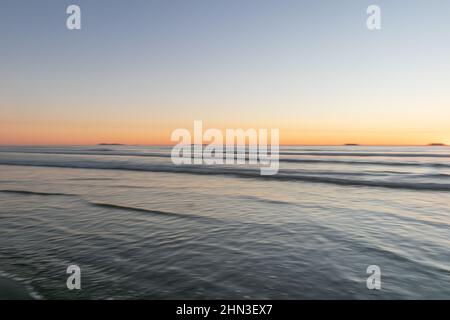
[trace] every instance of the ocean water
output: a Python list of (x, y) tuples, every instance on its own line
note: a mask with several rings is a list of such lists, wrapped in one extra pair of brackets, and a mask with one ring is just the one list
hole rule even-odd
[[(0, 277), (13, 279), (23, 284), (37, 299), (220, 299), (381, 299), (450, 298), (450, 147), (281, 147), (279, 174), (263, 178), (257, 168), (244, 166), (175, 166), (170, 162), (170, 147), (100, 146), (54, 147), (6, 147), (0, 147)], [(81, 269), (81, 290), (67, 290), (66, 267), (76, 263)], [(369, 290), (366, 285), (368, 265), (378, 265), (381, 270), (381, 290)]]

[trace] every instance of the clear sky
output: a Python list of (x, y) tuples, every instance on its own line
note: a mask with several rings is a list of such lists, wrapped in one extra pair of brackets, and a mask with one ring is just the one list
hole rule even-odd
[[(179, 127), (191, 128), (194, 120), (203, 120), (205, 127), (226, 128), (279, 128), (282, 144), (427, 144), (433, 142), (450, 143), (450, 1), (446, 0), (309, 0), (119, 0), (42, 0), (38, 1), (2, 0), (0, 4), (0, 144), (93, 144), (104, 142), (139, 144), (164, 144), (170, 142), (170, 132)], [(382, 30), (370, 32), (366, 27), (366, 9), (371, 4), (380, 5), (382, 15)], [(80, 5), (82, 14), (82, 30), (71, 31), (66, 28), (66, 7), (71, 4)]]

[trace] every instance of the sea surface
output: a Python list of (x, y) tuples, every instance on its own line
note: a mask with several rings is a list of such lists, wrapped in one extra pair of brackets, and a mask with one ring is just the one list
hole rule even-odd
[[(171, 147), (105, 146), (18, 147), (0, 146), (0, 277), (23, 284), (33, 298), (44, 299), (317, 299), (450, 299), (450, 147), (376, 147), (354, 146), (330, 147), (282, 147), (280, 151), (280, 170), (276, 176), (261, 176), (258, 168), (244, 165), (214, 166), (174, 166), (170, 158)], [(68, 290), (66, 268), (74, 264), (81, 268), (81, 290)], [(381, 271), (381, 290), (369, 290), (366, 285), (367, 267), (377, 265)]]

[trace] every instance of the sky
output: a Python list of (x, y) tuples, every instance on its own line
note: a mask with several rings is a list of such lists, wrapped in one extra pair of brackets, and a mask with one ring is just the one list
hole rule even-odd
[[(108, 142), (132, 144), (171, 144), (170, 135), (177, 128), (192, 129), (194, 120), (202, 120), (205, 128), (279, 128), (281, 144), (319, 145), (353, 143), (376, 145), (418, 145), (432, 143), (450, 143), (450, 1), (446, 0), (339, 0), (177, 0), (42, 0), (38, 1), (2, 0), (0, 4), (0, 144), (94, 144)], [(375, 4), (381, 8), (381, 30), (371, 31), (366, 28), (367, 6)], [(66, 9), (71, 3), (81, 7), (81, 30), (68, 30)]]

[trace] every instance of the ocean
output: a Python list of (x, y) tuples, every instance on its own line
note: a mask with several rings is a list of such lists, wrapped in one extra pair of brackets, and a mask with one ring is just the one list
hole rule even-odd
[[(170, 158), (171, 147), (117, 146), (0, 146), (0, 277), (20, 283), (33, 298), (42, 299), (416, 299), (450, 299), (450, 151), (448, 147), (285, 146), (280, 148), (280, 170), (276, 176), (261, 176), (258, 168), (242, 165), (174, 166)], [(78, 265), (81, 270), (81, 290), (67, 290), (68, 265)], [(381, 290), (369, 290), (366, 283), (368, 266), (379, 266), (381, 273)]]

